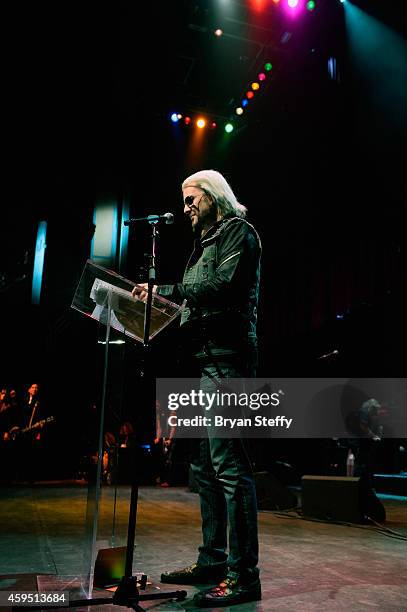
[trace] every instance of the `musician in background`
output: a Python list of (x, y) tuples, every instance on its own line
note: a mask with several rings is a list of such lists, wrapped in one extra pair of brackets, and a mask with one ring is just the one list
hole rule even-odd
[(175, 444), (175, 435), (176, 427), (171, 427), (168, 438), (163, 436), (162, 423), (166, 417), (167, 414), (158, 399), (156, 401), (156, 436), (152, 447), (153, 463), (153, 468), (155, 484), (165, 488), (170, 486), (171, 482), (172, 463)]
[(10, 429), (18, 420), (16, 401), (15, 390), (10, 391), (4, 386), (0, 391), (0, 457), (1, 465), (7, 468), (0, 471), (0, 483), (5, 484), (10, 483), (15, 480), (15, 463), (16, 459), (14, 451), (14, 446), (10, 434)]
[(12, 405), (9, 392), (6, 387), (0, 389), (0, 437), (1, 441), (6, 442), (10, 439), (9, 432), (13, 424), (17, 420), (16, 411), (12, 409), (14, 406)]
[(30, 428), (42, 419), (41, 411), (42, 407), (40, 403), (39, 392), (39, 385), (35, 382), (27, 389), (27, 393), (21, 404), (21, 408), (20, 425), (21, 429)]
[(374, 488), (374, 472), (378, 446), (381, 441), (383, 433), (383, 426), (380, 420), (381, 413), (383, 412), (381, 404), (373, 397), (364, 401), (358, 409), (348, 415), (347, 422), (348, 430), (357, 435), (353, 438), (348, 440), (349, 452), (354, 455), (354, 465), (353, 474), (348, 474), (360, 477), (365, 485), (370, 488)]
[(33, 383), (28, 387), (27, 391), (19, 405), (18, 415), (19, 417), (18, 422), (11, 430), (18, 453), (18, 480), (32, 482), (41, 479), (46, 457), (46, 437), (44, 433), (44, 422), (45, 418), (42, 399), (40, 397), (40, 388), (38, 383)]

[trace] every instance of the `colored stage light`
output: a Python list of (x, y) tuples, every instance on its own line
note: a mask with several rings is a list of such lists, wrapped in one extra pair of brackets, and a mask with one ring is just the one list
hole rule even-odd
[(171, 121), (175, 123), (179, 121), (179, 117), (177, 113), (173, 113), (171, 116)]
[(332, 80), (336, 81), (338, 77), (337, 62), (336, 58), (334, 57), (329, 57), (327, 62), (328, 70), (329, 75)]
[(259, 73), (258, 76), (259, 81), (264, 81), (266, 79), (266, 75), (263, 73)]
[(260, 83), (254, 82), (251, 84), (252, 90), (254, 90), (255, 91), (259, 89), (260, 85), (258, 84)]
[(203, 129), (206, 125), (206, 120), (202, 118), (199, 118), (196, 122), (196, 124), (199, 129)]
[(223, 32), (223, 30), (219, 28), (214, 31), (215, 36), (219, 37), (222, 36)]
[(254, 97), (254, 93), (253, 91), (249, 91), (246, 93), (246, 97), (249, 99), (250, 99)]
[(217, 125), (216, 122), (212, 121), (214, 122), (211, 122), (211, 129), (216, 129)]
[(288, 6), (293, 9), (297, 7), (299, 2), (299, 0), (288, 0)]
[(273, 0), (274, 3), (277, 4), (281, 1), (279, 0)]
[(267, 2), (266, 0), (250, 0), (250, 4), (252, 9), (257, 12), (261, 12), (264, 9)]
[(232, 124), (231, 123), (227, 123), (225, 126), (225, 130), (227, 133), (231, 133), (233, 130), (234, 129)]
[(44, 261), (46, 249), (47, 221), (40, 221), (38, 224), (35, 252), (32, 285), (32, 304), (40, 304), (40, 299), (43, 277)]
[(265, 62), (264, 69), (267, 71), (271, 71), (273, 67), (271, 63), (269, 62), (267, 62), (266, 64)]
[(243, 107), (247, 106), (248, 102), (248, 101), (249, 100), (246, 99), (242, 100), (241, 106)]
[(310, 12), (314, 10), (316, 5), (315, 4), (314, 0), (309, 0), (306, 5), (307, 8)]
[(186, 116), (184, 120), (184, 122), (187, 126), (188, 125), (191, 123), (191, 118), (188, 116)]
[(237, 115), (242, 115), (243, 113), (243, 108), (241, 107), (237, 107), (235, 111)]
[(182, 119), (182, 114), (178, 113), (177, 116), (179, 120)]

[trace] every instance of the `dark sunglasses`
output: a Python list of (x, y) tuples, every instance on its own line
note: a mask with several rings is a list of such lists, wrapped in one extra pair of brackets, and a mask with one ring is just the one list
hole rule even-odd
[(199, 197), (199, 199), (197, 203), (199, 204), (200, 201), (205, 194), (204, 191), (202, 194), (192, 195), (187, 196), (184, 200), (184, 205), (189, 207), (190, 209), (194, 204), (195, 199)]

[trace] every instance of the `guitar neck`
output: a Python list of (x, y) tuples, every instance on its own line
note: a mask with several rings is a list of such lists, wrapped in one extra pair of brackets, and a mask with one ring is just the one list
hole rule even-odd
[(32, 425), (21, 430), (21, 433), (26, 433), (30, 431), (38, 428), (47, 423), (54, 421), (54, 417), (49, 417), (49, 418), (41, 420), (37, 422)]

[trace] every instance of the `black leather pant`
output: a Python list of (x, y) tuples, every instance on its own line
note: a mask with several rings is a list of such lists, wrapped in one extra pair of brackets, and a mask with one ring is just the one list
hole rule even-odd
[[(257, 567), (258, 557), (257, 507), (255, 484), (251, 466), (242, 440), (238, 438), (214, 438), (209, 435), (205, 438), (192, 440), (191, 466), (198, 488), (200, 499), (202, 522), (203, 544), (199, 548), (198, 564), (210, 564), (227, 563), (230, 570), (238, 572)], [(201, 369), (200, 388), (211, 393), (216, 389), (220, 373), (223, 377), (240, 378), (248, 371), (242, 371), (237, 362), (224, 356), (215, 363), (206, 363)], [(227, 530), (229, 526), (229, 555), (227, 555)]]

